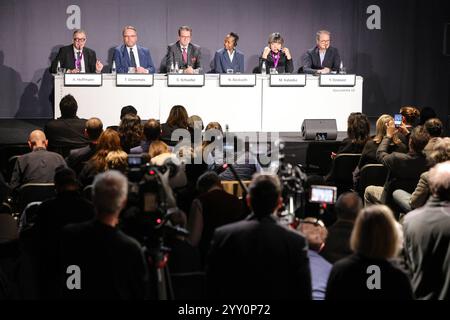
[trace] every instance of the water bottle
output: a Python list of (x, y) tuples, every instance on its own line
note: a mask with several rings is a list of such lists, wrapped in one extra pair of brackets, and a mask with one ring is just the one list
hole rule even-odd
[(346, 70), (344, 66), (342, 61), (341, 60), (339, 70), (339, 74), (346, 74)]
[(173, 61), (172, 61), (170, 66), (169, 73), (175, 73), (175, 67)]
[(58, 59), (57, 65), (57, 69), (56, 70), (58, 75), (61, 75), (62, 73), (60, 61)]
[(261, 67), (261, 74), (266, 74), (266, 63), (264, 60)]
[(174, 66), (175, 73), (178, 73), (179, 72), (179, 68), (178, 61), (175, 62), (175, 68)]
[(112, 63), (111, 73), (113, 74), (116, 74), (116, 65), (114, 60)]

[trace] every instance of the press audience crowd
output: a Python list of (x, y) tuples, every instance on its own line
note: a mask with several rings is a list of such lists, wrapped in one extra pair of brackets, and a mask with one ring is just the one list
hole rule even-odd
[[(174, 105), (166, 122), (162, 124), (156, 119), (142, 121), (133, 105), (122, 108), (118, 125), (105, 128), (100, 118), (80, 119), (77, 115), (77, 101), (69, 94), (60, 101), (61, 118), (49, 121), (44, 129), (30, 132), (27, 142), (31, 151), (17, 157), (7, 182), (0, 174), (2, 209), (0, 217), (0, 299), (162, 299), (156, 270), (164, 270), (170, 283), (168, 297), (172, 299), (225, 299), (382, 300), (448, 300), (450, 296), (450, 137), (444, 137), (444, 127), (431, 108), (401, 107), (402, 123), (396, 126), (391, 115), (383, 114), (377, 119), (374, 136), (370, 136), (370, 124), (367, 116), (361, 113), (349, 114), (347, 135), (337, 152), (330, 154), (330, 171), (325, 177), (310, 172), (304, 182), (306, 193), (313, 183), (338, 187), (337, 203), (326, 207), (326, 214), (333, 218), (325, 220), (318, 204), (309, 203), (292, 223), (283, 223), (279, 216), (284, 209), (283, 185), (278, 176), (250, 159), (253, 155), (245, 153), (246, 160), (230, 166), (220, 151), (211, 148), (213, 143), (224, 139), (225, 135), (219, 122), (204, 124), (198, 115), (189, 115), (184, 106)], [(22, 198), (23, 186), (31, 183), (54, 184), (54, 195), (29, 204), (18, 213), (16, 204)], [(353, 178), (350, 186), (340, 184), (336, 157), (348, 153), (361, 155), (350, 174)], [(362, 178), (366, 165), (381, 164), (387, 173), (384, 185), (370, 185), (361, 190)], [(213, 138), (198, 145), (179, 137), (177, 129), (184, 129), (193, 137), (196, 130), (214, 130)], [(238, 178), (249, 186), (243, 197), (227, 192), (223, 186)], [(155, 190), (145, 190), (143, 171), (147, 182), (157, 181)], [(191, 160), (200, 154), (202, 161), (194, 164)], [(160, 250), (162, 246), (170, 247), (170, 252)], [(152, 169), (142, 169), (146, 162)], [(133, 174), (140, 178), (133, 183)]]

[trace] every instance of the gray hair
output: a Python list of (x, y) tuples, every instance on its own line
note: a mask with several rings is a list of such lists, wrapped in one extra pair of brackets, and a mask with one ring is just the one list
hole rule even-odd
[(128, 25), (124, 27), (122, 31), (122, 35), (124, 35), (125, 31), (128, 29), (130, 29), (136, 32), (137, 35), (137, 30), (134, 26)]
[(121, 209), (124, 202), (127, 198), (128, 188), (128, 182), (126, 177), (118, 171), (111, 170), (97, 175), (93, 183), (93, 191), (92, 193), (94, 206), (96, 207), (98, 213), (103, 214), (110, 214), (115, 213)]
[(428, 177), (430, 188), (431, 193), (436, 196), (441, 200), (446, 201), (444, 200), (450, 201), (450, 161), (445, 161), (447, 162), (440, 163), (434, 166), (429, 172), (429, 177)]
[(87, 38), (87, 32), (86, 34), (85, 30), (81, 29), (75, 29), (73, 33), (73, 38), (76, 34), (83, 33)]
[(326, 34), (330, 36), (330, 40), (331, 38), (331, 32), (330, 32), (326, 30), (319, 30), (316, 34), (316, 40), (319, 40), (320, 39), (320, 35), (322, 34)]

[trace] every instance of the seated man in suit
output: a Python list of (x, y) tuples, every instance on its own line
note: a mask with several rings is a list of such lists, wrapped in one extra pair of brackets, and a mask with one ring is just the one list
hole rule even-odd
[[(156, 70), (153, 63), (149, 49), (140, 46), (136, 44), (138, 39), (136, 27), (130, 26), (125, 26), (123, 30), (123, 40), (124, 44), (115, 48), (113, 59), (116, 65), (117, 73), (149, 73), (153, 74)], [(128, 69), (133, 68), (135, 69)]]
[(30, 133), (28, 140), (28, 144), (32, 152), (22, 155), (17, 160), (12, 175), (10, 185), (11, 189), (14, 189), (26, 183), (52, 183), (53, 181), (56, 168), (67, 165), (64, 160), (59, 154), (45, 150), (47, 149), (48, 141), (44, 133), (40, 130), (35, 130)]
[(302, 58), (302, 62), (303, 72), (309, 74), (326, 74), (332, 71), (339, 71), (341, 60), (337, 48), (331, 47), (330, 45), (331, 37), (331, 33), (325, 30), (317, 31), (316, 38), (316, 46), (306, 52)]
[(258, 175), (253, 180), (250, 186), (247, 201), (253, 212), (245, 220), (222, 226), (215, 230), (207, 263), (207, 282), (210, 298), (215, 299), (260, 299), (272, 300), (277, 299), (311, 300), (312, 296), (310, 271), (306, 240), (301, 234), (282, 225), (277, 221), (274, 215), (282, 203), (280, 182), (277, 176), (271, 175)]
[(235, 73), (244, 73), (244, 56), (242, 52), (236, 49), (237, 44), (239, 37), (236, 33), (232, 32), (228, 33), (224, 40), (224, 48), (216, 51), (214, 59), (214, 67), (215, 73), (228, 73), (228, 70), (232, 70), (234, 74)]
[(85, 46), (87, 38), (85, 30), (78, 29), (73, 32), (73, 44), (60, 48), (58, 53), (51, 65), (50, 72), (55, 74), (57, 71), (58, 62), (60, 63), (60, 67), (66, 69), (68, 73), (100, 73), (103, 68), (103, 64), (97, 59), (95, 51), (86, 47)]
[(392, 193), (397, 189), (405, 189), (416, 186), (421, 174), (428, 170), (428, 164), (425, 156), (423, 150), (429, 140), (429, 135), (423, 126), (418, 126), (413, 129), (410, 136), (409, 145), (409, 150), (408, 154), (396, 152), (388, 153), (388, 148), (392, 140), (393, 135), (399, 130), (394, 125), (393, 121), (390, 121), (384, 137), (377, 150), (377, 160), (385, 166), (388, 170), (388, 175), (384, 187), (378, 186), (368, 186), (365, 191), (364, 198), (366, 206), (377, 204), (384, 204), (392, 202)]
[(193, 74), (195, 69), (201, 68), (201, 52), (199, 46), (191, 43), (192, 33), (192, 28), (188, 26), (181, 26), (178, 30), (178, 41), (168, 46), (166, 57), (166, 67), (167, 71), (170, 71), (172, 66), (178, 65), (179, 69), (182, 69), (184, 73)]
[(96, 153), (97, 141), (103, 131), (103, 125), (102, 121), (98, 118), (93, 117), (87, 120), (86, 122), (84, 134), (90, 141), (88, 145), (84, 147), (71, 150), (66, 160), (68, 166), (74, 170), (78, 174), (79, 174), (87, 161)]
[(68, 94), (62, 98), (59, 105), (61, 114), (60, 118), (48, 121), (45, 126), (44, 131), (49, 141), (49, 149), (53, 151), (58, 151), (62, 148), (77, 148), (82, 147), (88, 144), (90, 140), (85, 137), (84, 132), (86, 123), (86, 119), (80, 119), (77, 115), (77, 111), (78, 107), (77, 102), (72, 95)]

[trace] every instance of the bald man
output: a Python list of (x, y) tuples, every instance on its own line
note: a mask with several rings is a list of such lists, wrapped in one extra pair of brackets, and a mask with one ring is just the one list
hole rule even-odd
[(43, 131), (39, 130), (33, 130), (28, 137), (28, 144), (31, 150), (31, 152), (21, 156), (17, 159), (11, 179), (10, 183), (10, 187), (14, 189), (26, 183), (52, 183), (56, 168), (60, 166), (66, 166), (64, 159), (58, 154), (47, 150), (48, 141)]

